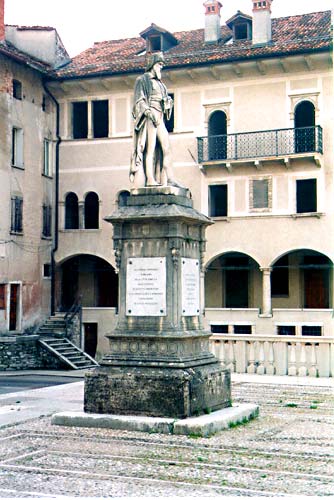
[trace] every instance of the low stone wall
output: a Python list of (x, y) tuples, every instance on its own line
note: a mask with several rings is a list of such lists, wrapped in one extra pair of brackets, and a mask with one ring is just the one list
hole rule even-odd
[(59, 360), (46, 350), (38, 343), (39, 337), (38, 335), (17, 335), (15, 336), (8, 336), (0, 337), (0, 371), (13, 370), (44, 369), (67, 369)]

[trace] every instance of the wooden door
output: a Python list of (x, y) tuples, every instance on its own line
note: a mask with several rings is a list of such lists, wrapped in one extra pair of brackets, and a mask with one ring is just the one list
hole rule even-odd
[(305, 299), (305, 308), (321, 309), (329, 307), (329, 286), (328, 271), (321, 269), (309, 269), (304, 271)]
[(11, 284), (10, 287), (10, 301), (9, 322), (9, 330), (12, 331), (17, 329), (18, 311), (19, 286), (18, 284)]

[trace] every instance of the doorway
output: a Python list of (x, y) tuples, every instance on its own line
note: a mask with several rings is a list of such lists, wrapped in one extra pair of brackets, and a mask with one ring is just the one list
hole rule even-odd
[(97, 348), (98, 330), (98, 323), (84, 323), (84, 348), (85, 352), (91, 356), (93, 358), (95, 358)]
[(19, 329), (19, 307), (20, 289), (20, 285), (11, 283), (9, 293), (9, 331), (15, 331)]

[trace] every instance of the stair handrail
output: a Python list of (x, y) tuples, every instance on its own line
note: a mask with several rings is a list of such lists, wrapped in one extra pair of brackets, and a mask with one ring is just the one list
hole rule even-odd
[(79, 317), (80, 333), (81, 333), (82, 325), (82, 295), (80, 295), (74, 302), (70, 308), (66, 313), (64, 317), (64, 319), (66, 330), (66, 337), (70, 337), (70, 327), (73, 322), (74, 318), (77, 316)]

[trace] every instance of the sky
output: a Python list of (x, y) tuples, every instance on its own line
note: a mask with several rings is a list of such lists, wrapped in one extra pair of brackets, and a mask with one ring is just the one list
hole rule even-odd
[[(5, 0), (5, 23), (9, 24), (31, 26), (29, 25), (52, 26), (56, 28), (71, 58), (91, 46), (94, 42), (121, 38), (136, 37), (153, 22), (171, 32), (195, 29), (204, 27), (204, 13), (203, 0)], [(332, 0), (274, 0), (272, 6), (272, 17), (280, 17), (332, 9)], [(252, 0), (220, 0), (223, 5), (221, 12), (222, 24), (231, 17), (239, 10), (247, 14), (252, 14)]]

